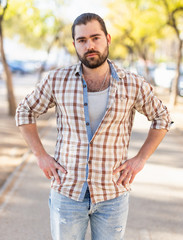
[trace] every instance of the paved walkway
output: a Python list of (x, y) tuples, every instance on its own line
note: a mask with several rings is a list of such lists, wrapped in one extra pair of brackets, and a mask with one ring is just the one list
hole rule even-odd
[[(183, 137), (181, 132), (170, 131), (165, 138), (154, 155), (150, 158), (142, 172), (136, 177), (131, 195), (130, 210), (126, 239), (129, 240), (133, 239), (144, 240), (181, 240), (183, 236), (183, 230), (182, 226), (183, 220), (183, 162)], [(135, 130), (132, 139), (130, 150), (130, 155), (133, 156), (142, 144), (147, 126), (143, 116), (137, 115)]]
[[(127, 227), (126, 236), (126, 240), (182, 240), (183, 232), (182, 224), (183, 222), (183, 182), (182, 178), (183, 174), (183, 150), (182, 146), (183, 142), (182, 135), (173, 131), (168, 134), (159, 148), (146, 165), (144, 169), (136, 178), (131, 192), (129, 217)], [(2, 240), (51, 240), (50, 234), (49, 221), (48, 199), (50, 184), (36, 165), (34, 157), (31, 156), (23, 170), (16, 173), (14, 184), (11, 186), (11, 190), (2, 200), (0, 207), (0, 231)], [(138, 150), (145, 138), (147, 130), (149, 126), (144, 120), (143, 116), (137, 115), (134, 131), (131, 142), (129, 155), (133, 156)], [(52, 154), (54, 149), (56, 133), (55, 128), (55, 120), (50, 119), (49, 128), (43, 142), (48, 152)], [(86, 240), (90, 240), (90, 234), (87, 232)]]

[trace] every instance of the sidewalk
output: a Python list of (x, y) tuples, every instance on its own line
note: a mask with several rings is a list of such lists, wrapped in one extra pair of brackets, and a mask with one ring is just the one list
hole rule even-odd
[[(48, 201), (50, 186), (50, 181), (46, 179), (44, 175), (38, 167), (35, 160), (34, 156), (30, 153), (28, 162), (22, 171), (17, 173), (16, 180), (12, 187), (10, 192), (4, 196), (1, 196), (1, 200), (3, 197), (3, 202), (0, 206), (0, 230), (1, 236), (3, 236), (2, 240), (11, 240), (9, 239), (18, 240), (33, 240), (31, 239), (40, 240), (51, 240), (49, 221), (49, 214)], [(56, 136), (55, 119), (53, 118), (49, 120), (49, 129), (47, 133), (43, 139), (43, 143), (47, 151), (53, 156)], [(89, 232), (87, 232), (87, 240), (89, 240), (88, 236)]]
[[(156, 151), (148, 161), (145, 166), (145, 167), (136, 177), (132, 188), (130, 204), (129, 219), (127, 226), (127, 232), (126, 239), (143, 240), (181, 240), (183, 235), (183, 230), (182, 226), (183, 220), (183, 162), (183, 139), (182, 133), (172, 130), (167, 135)], [(132, 136), (129, 153), (129, 157), (134, 155), (142, 144), (142, 143), (146, 136), (145, 132), (148, 127), (147, 123), (142, 115), (137, 115), (136, 122)]]
[[(183, 105), (180, 105), (174, 110), (172, 115), (175, 123), (171, 131), (167, 135), (155, 154), (149, 160), (142, 172), (138, 174), (133, 185), (130, 200), (130, 208), (126, 234), (126, 240), (182, 240), (183, 232), (182, 226), (183, 220), (183, 182), (182, 178), (183, 174), (183, 125)], [(24, 159), (29, 163), (22, 167), (23, 171), (17, 171), (15, 175), (14, 182), (10, 187), (11, 191), (0, 198), (0, 235), (2, 240), (20, 240), (24, 239), (27, 240), (31, 239), (40, 240), (51, 240), (50, 234), (49, 219), (48, 199), (50, 184), (36, 165), (34, 157), (28, 153)], [(3, 182), (16, 167), (20, 164), (22, 160), (21, 156), (28, 151), (24, 141), (21, 137), (18, 130), (15, 126), (14, 118), (9, 118), (5, 108), (7, 103), (4, 100), (2, 89), (0, 87), (0, 105), (1, 117), (0, 132), (1, 144), (0, 149), (1, 153), (0, 160), (0, 185), (2, 186)], [(135, 155), (145, 139), (149, 125), (142, 115), (137, 115), (130, 146), (129, 157)], [(44, 134), (44, 144), (49, 152), (53, 154), (55, 143), (56, 134), (55, 127), (55, 120), (46, 118), (39, 121), (39, 128)], [(20, 84), (17, 90), (17, 95), (21, 96), (26, 94), (20, 80)], [(89, 233), (85, 239), (90, 240)], [(28, 84), (27, 91), (31, 90)]]
[[(182, 204), (183, 200), (183, 186), (182, 182), (183, 170), (182, 158), (183, 154), (182, 144), (179, 140), (183, 139), (173, 133), (169, 133), (157, 151), (149, 161), (143, 171), (137, 176), (131, 192), (129, 217), (127, 227), (126, 236), (126, 240), (182, 240), (183, 228), (182, 230), (183, 212)], [(32, 156), (25, 168), (20, 172), (16, 182), (12, 190), (4, 200), (3, 206), (0, 211), (0, 229), (2, 240), (19, 240), (21, 239), (30, 240), (34, 239), (39, 240), (51, 240), (49, 224), (49, 218), (48, 199), (50, 184), (36, 165), (34, 157)], [(143, 141), (146, 135), (146, 130), (149, 126), (144, 120), (143, 116), (138, 115), (135, 123), (130, 150), (130, 156), (133, 156)], [(54, 150), (56, 132), (54, 127), (55, 123), (55, 119), (49, 119), (49, 128), (43, 142), (48, 152), (52, 154)], [(88, 232), (85, 240), (90, 240)], [(143, 129), (139, 127), (143, 125)]]

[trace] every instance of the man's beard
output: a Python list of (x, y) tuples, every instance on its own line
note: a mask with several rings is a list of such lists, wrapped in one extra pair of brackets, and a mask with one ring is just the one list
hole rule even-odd
[[(92, 50), (87, 52), (82, 56), (76, 51), (78, 57), (82, 64), (84, 64), (86, 67), (91, 68), (93, 69), (98, 67), (102, 65), (106, 60), (108, 57), (109, 53), (109, 49), (108, 45), (107, 45), (102, 55), (100, 52)], [(96, 53), (98, 56), (99, 57), (95, 56), (92, 59), (92, 57), (88, 59), (87, 60), (87, 55), (92, 53)]]

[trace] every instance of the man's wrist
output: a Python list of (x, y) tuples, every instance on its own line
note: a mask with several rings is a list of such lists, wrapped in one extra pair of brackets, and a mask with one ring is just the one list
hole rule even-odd
[(39, 150), (33, 151), (33, 154), (38, 158), (48, 155), (46, 151), (43, 149), (41, 150)]
[(139, 152), (136, 157), (140, 160), (138, 161), (144, 162), (145, 163), (149, 158), (149, 156), (141, 153), (142, 152)]

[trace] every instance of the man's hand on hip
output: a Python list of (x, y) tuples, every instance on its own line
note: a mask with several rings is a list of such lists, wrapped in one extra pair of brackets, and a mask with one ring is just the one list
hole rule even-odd
[(48, 154), (45, 155), (40, 157), (37, 157), (37, 161), (38, 165), (43, 172), (44, 172), (45, 176), (49, 179), (52, 177), (54, 177), (58, 184), (61, 184), (60, 178), (58, 174), (58, 170), (59, 170), (63, 173), (67, 173), (67, 172), (60, 164), (55, 161), (55, 159)]
[(143, 160), (137, 157), (135, 157), (128, 160), (117, 168), (115, 169), (113, 173), (114, 175), (118, 173), (119, 172), (121, 172), (121, 175), (117, 182), (117, 186), (118, 185), (122, 184), (125, 188), (126, 187), (133, 182), (134, 178), (135, 178), (136, 174), (142, 170), (144, 166), (146, 161), (141, 161)]
[(165, 129), (154, 129), (150, 128), (148, 135), (144, 143), (136, 156), (128, 160), (123, 164), (116, 169), (114, 170), (113, 174), (118, 174), (116, 173), (121, 172), (121, 175), (117, 182), (118, 185), (122, 183), (125, 188), (128, 184), (132, 183), (137, 173), (142, 170), (146, 162), (152, 154), (156, 149), (164, 137), (167, 132), (167, 130)]

